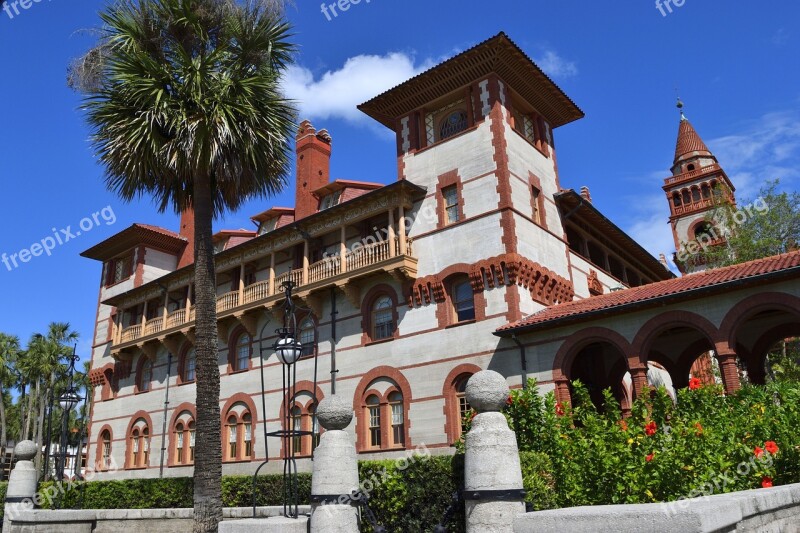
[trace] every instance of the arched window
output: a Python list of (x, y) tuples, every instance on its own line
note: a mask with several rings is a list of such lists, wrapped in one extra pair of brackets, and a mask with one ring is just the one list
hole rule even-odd
[(695, 187), (693, 188), (692, 189), (692, 198), (693, 202), (699, 202), (701, 199), (701, 193), (699, 189)]
[(372, 340), (376, 341), (393, 337), (395, 332), (395, 328), (393, 306), (393, 300), (388, 296), (382, 296), (376, 299), (372, 307)]
[(466, 276), (459, 276), (451, 283), (451, 298), (455, 322), (462, 322), (474, 320), (476, 316), (475, 311), (475, 307), (474, 296), (471, 284), (469, 280)]
[(299, 327), (299, 339), (302, 345), (301, 357), (310, 356), (314, 354), (316, 347), (316, 333), (314, 320), (310, 317), (304, 320)]
[(460, 421), (459, 428), (460, 432), (458, 436), (459, 438), (465, 431), (465, 419), (466, 415), (471, 409), (465, 394), (467, 382), (471, 376), (463, 376), (457, 381), (455, 389), (456, 393), (456, 397), (458, 404), (458, 416)]
[[(296, 405), (291, 411), (292, 429), (293, 431), (298, 432), (302, 431), (302, 408)], [(296, 455), (301, 455), (303, 452), (303, 439), (302, 435), (294, 435), (292, 438), (292, 452)]]
[(371, 395), (366, 399), (367, 419), (369, 422), (369, 448), (380, 448), (382, 440), (381, 437), (381, 412), (380, 399), (375, 395)]
[(196, 352), (194, 347), (188, 350), (185, 356), (182, 372), (183, 373), (182, 378), (183, 383), (187, 383), (194, 382), (196, 378)]
[(673, 194), (673, 205), (676, 207), (680, 207), (682, 204), (680, 196), (677, 192)]
[(147, 421), (143, 418), (139, 418), (131, 427), (129, 439), (128, 468), (145, 468), (149, 466), (150, 437), (150, 433)]
[(694, 236), (696, 240), (713, 240), (715, 235), (714, 227), (708, 222), (704, 222), (696, 225), (694, 232)]
[(224, 460), (229, 461), (240, 461), (251, 460), (253, 457), (253, 426), (252, 415), (248, 407), (242, 402), (237, 402), (227, 411), (225, 421), (224, 441), (226, 445), (224, 452)]
[(447, 115), (440, 124), (439, 136), (439, 140), (444, 140), (457, 134), (467, 129), (468, 125), (468, 116), (465, 110), (456, 110)]
[(690, 192), (688, 190), (684, 189), (682, 192), (682, 196), (683, 204), (688, 206), (692, 203), (691, 198)]
[(110, 431), (104, 430), (101, 434), (100, 440), (101, 442), (101, 463), (100, 468), (104, 470), (109, 469), (111, 465), (111, 449), (112, 443)]
[(227, 427), (228, 439), (228, 460), (234, 460), (238, 458), (238, 420), (235, 415), (231, 415), (228, 419)]
[(235, 372), (248, 370), (250, 366), (251, 349), (252, 349), (250, 336), (246, 333), (242, 333), (238, 338), (235, 345), (233, 363), (233, 371)]
[(175, 424), (174, 431), (173, 465), (189, 465), (193, 463), (194, 459), (194, 441), (195, 423), (193, 419), (193, 415), (187, 410), (180, 413)]
[(137, 388), (139, 393), (148, 392), (151, 388), (151, 384), (153, 376), (153, 362), (147, 358), (141, 365), (139, 370)]
[(392, 437), (392, 445), (402, 447), (405, 443), (405, 417), (402, 393), (395, 391), (389, 394), (388, 398), (391, 415)]

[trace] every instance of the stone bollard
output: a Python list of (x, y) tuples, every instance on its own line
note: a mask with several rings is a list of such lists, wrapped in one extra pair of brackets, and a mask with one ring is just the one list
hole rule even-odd
[(3, 531), (11, 531), (11, 519), (16, 516), (22, 511), (34, 508), (34, 497), (36, 493), (38, 482), (38, 474), (32, 460), (37, 452), (36, 444), (28, 439), (15, 444), (14, 453), (17, 461), (10, 475), (7, 487), (4, 509)]
[(341, 396), (334, 395), (321, 401), (316, 411), (319, 424), (327, 431), (321, 435), (320, 445), (315, 449), (312, 477), (312, 513), (310, 523), (310, 533), (358, 533), (358, 512), (351, 495), (359, 488), (359, 476), (356, 451), (352, 436), (344, 430), (352, 421), (353, 411)]
[(481, 371), (470, 378), (466, 387), (466, 399), (477, 414), (472, 421), (471, 429), (466, 437), (464, 498), (466, 502), (466, 533), (512, 533), (514, 518), (525, 511), (523, 485), (518, 447), (515, 434), (510, 429), (505, 417), (501, 412), (510, 393), (505, 377), (493, 371)]

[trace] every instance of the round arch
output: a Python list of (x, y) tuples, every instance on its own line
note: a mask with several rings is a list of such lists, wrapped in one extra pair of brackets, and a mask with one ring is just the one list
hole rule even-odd
[(721, 340), (727, 341), (730, 346), (736, 346), (736, 333), (743, 323), (762, 311), (771, 310), (781, 310), (800, 320), (800, 298), (789, 294), (777, 292), (769, 292), (753, 295), (746, 298), (735, 305), (729, 310), (722, 322), (720, 329)]

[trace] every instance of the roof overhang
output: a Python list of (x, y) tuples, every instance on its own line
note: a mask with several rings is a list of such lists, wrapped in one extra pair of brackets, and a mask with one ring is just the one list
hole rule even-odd
[(337, 191), (349, 188), (363, 190), (374, 190), (385, 186), (383, 184), (345, 180), (335, 180), (313, 191), (314, 195), (321, 198)]
[(294, 208), (274, 207), (250, 218), (255, 222), (264, 222), (270, 219), (283, 215), (289, 215), (294, 216), (295, 211)]
[(133, 225), (85, 251), (79, 254), (83, 257), (104, 262), (114, 258), (136, 246), (143, 245), (178, 254), (182, 251), (188, 242), (186, 238), (160, 228), (148, 227), (138, 224)]
[(395, 129), (395, 120), (462, 87), (493, 74), (497, 75), (538, 111), (555, 128), (583, 118), (584, 114), (577, 106), (504, 32), (497, 35), (384, 93), (358, 106), (361, 111), (391, 129)]

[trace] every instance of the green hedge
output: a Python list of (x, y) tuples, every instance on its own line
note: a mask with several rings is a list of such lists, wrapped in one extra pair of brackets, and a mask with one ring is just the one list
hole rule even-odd
[[(0, 498), (1, 496), (4, 502), (7, 489), (8, 482), (0, 482)], [(0, 511), (0, 524), (2, 524), (2, 522), (4, 515), (4, 505), (3, 507)]]
[[(59, 493), (54, 482), (40, 483), (39, 492), (43, 508), (68, 508), (77, 507), (79, 502), (82, 509), (136, 509), (189, 508), (193, 506), (193, 478), (164, 478), (162, 479), (137, 479), (89, 482), (81, 485), (69, 486), (63, 494)], [(227, 507), (247, 507), (252, 505), (252, 476), (224, 476), (222, 482), (223, 505)], [(256, 503), (260, 506), (282, 505), (282, 475), (265, 475), (258, 478)], [(310, 496), (311, 476), (307, 474), (300, 474), (298, 489), (301, 501), (308, 501)], [(56, 497), (47, 498), (48, 493)]]

